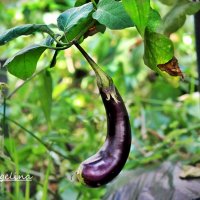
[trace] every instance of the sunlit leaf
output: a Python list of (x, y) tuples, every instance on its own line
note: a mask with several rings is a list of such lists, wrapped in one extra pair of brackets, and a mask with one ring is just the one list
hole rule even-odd
[(145, 29), (148, 22), (150, 10), (150, 0), (122, 0), (123, 4), (127, 12), (130, 16), (137, 28), (141, 35), (144, 36)]
[(146, 29), (148, 29), (148, 31), (155, 32), (160, 32), (161, 34), (160, 26), (162, 26), (161, 22), (161, 18), (159, 13), (155, 10), (151, 8), (149, 14), (148, 23), (147, 21)]
[(125, 28), (134, 26), (134, 25), (129, 16), (126, 12), (122, 4), (122, 2), (118, 2), (113, 0), (100, 0), (98, 4), (97, 9), (93, 14), (93, 18), (97, 20), (97, 21), (111, 29), (123, 29)]
[(93, 5), (91, 2), (81, 6), (72, 8), (67, 10), (60, 15), (57, 19), (57, 23), (60, 30), (66, 33), (66, 38), (69, 40), (73, 39), (79, 33), (91, 23), (92, 19), (91, 14), (94, 10), (93, 9)]
[(154, 32), (152, 32), (148, 30), (146, 30), (145, 35), (145, 47), (144, 60), (146, 65), (152, 69), (156, 71), (159, 71), (157, 65), (166, 63), (173, 58), (174, 54), (174, 50), (172, 41), (166, 36), (162, 34)]

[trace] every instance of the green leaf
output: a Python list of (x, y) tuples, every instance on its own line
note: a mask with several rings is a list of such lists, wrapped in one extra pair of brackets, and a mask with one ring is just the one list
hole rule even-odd
[(170, 76), (183, 76), (181, 71), (178, 65), (178, 61), (177, 60), (174, 56), (174, 50), (172, 41), (166, 36), (167, 35), (162, 34), (161, 23), (161, 18), (158, 12), (154, 10), (151, 7), (149, 15), (149, 19), (145, 30), (144, 41), (144, 45), (145, 49), (144, 52), (144, 60), (145, 64), (153, 70), (157, 72), (170, 82), (173, 86), (177, 87), (179, 78)]
[(83, 5), (89, 1), (87, 0), (76, 0), (75, 4), (75, 8), (76, 7)]
[(155, 10), (151, 8), (150, 10), (148, 23), (147, 24), (146, 29), (148, 29), (148, 31), (155, 32), (160, 32), (159, 27), (160, 29), (161, 22), (161, 18), (158, 12)]
[(32, 34), (36, 32), (45, 32), (52, 36), (54, 35), (54, 33), (47, 25), (39, 24), (27, 24), (25, 25), (19, 26), (12, 28), (8, 30), (0, 36), (0, 45), (3, 45), (12, 40), (20, 36), (24, 35), (28, 35)]
[(150, 11), (150, 0), (122, 0), (124, 6), (127, 12), (130, 16), (136, 26), (142, 37), (144, 36), (146, 25), (147, 25)]
[(174, 4), (175, 1), (173, 0), (159, 0), (160, 2), (164, 4), (169, 5), (169, 6)]
[(40, 75), (40, 84), (38, 88), (39, 94), (39, 100), (47, 122), (50, 122), (51, 115), (52, 99), (52, 78), (50, 72), (47, 70)]
[(163, 19), (163, 27), (164, 33), (168, 35), (172, 33), (177, 31), (180, 27), (182, 27), (185, 22), (186, 18), (186, 15), (190, 15), (194, 14), (198, 11), (200, 10), (200, 2), (191, 2), (187, 0), (180, 0), (182, 1), (177, 1), (177, 2), (171, 10), (172, 11), (169, 11)]
[(100, 0), (97, 6), (97, 10), (93, 13), (93, 18), (97, 20), (97, 21), (111, 29), (115, 30), (122, 29), (129, 27), (133, 27), (134, 25), (129, 16), (126, 12), (123, 6), (122, 2), (118, 2), (114, 0)]
[(91, 24), (92, 19), (91, 14), (93, 11), (93, 5), (90, 1), (90, 3), (88, 3), (78, 7), (76, 7), (69, 9), (61, 14), (57, 19), (57, 23), (60, 30), (66, 33), (66, 37), (69, 41), (75, 37), (76, 37), (77, 34), (86, 27), (87, 27), (90, 22)]
[(4, 65), (4, 67), (7, 67), (8, 71), (13, 75), (19, 78), (24, 80), (32, 76), (32, 75), (35, 71), (38, 60), (43, 52), (49, 47), (45, 46), (34, 44), (35, 45), (31, 45), (21, 50), (13, 56), (7, 60), (6, 61)]
[[(76, 0), (75, 5), (76, 6), (80, 6), (89, 2), (91, 2), (91, 0)], [(100, 0), (95, 0), (96, 3), (100, 2), (98, 1)]]
[(144, 42), (145, 46), (144, 59), (146, 65), (155, 71), (160, 72), (159, 68), (156, 66), (159, 64), (164, 64), (171, 60), (174, 55), (174, 50), (172, 41), (166, 36), (162, 34), (154, 32), (152, 32), (147, 29), (145, 33), (145, 38)]

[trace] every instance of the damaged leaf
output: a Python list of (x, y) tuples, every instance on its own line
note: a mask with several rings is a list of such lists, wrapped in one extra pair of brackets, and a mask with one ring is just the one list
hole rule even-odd
[(183, 74), (178, 64), (178, 59), (177, 61), (176, 57), (174, 57), (166, 63), (164, 64), (159, 64), (157, 65), (160, 70), (163, 71), (167, 72), (169, 75), (174, 76), (181, 76), (179, 77), (184, 78)]

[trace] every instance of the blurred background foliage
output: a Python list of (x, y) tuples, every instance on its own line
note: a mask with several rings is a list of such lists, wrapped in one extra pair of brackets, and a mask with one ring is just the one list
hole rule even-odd
[[(74, 47), (59, 53), (56, 67), (48, 70), (48, 76), (52, 81), (52, 85), (45, 86), (45, 81), (43, 68), (49, 66), (53, 53), (49, 50), (42, 56), (38, 64), (38, 75), (33, 78), (21, 87), (10, 99), (7, 103), (7, 109), (8, 117), (18, 123), (7, 120), (9, 130), (5, 139), (5, 145), (9, 154), (0, 160), (0, 166), (1, 174), (10, 171), (34, 175), (33, 182), (24, 184), (19, 182), (11, 185), (1, 183), (1, 199), (44, 199), (83, 200), (94, 199), (101, 199), (106, 191), (106, 186), (99, 189), (91, 189), (73, 182), (73, 173), (81, 162), (98, 150), (104, 142), (106, 134), (106, 115), (98, 91), (94, 74), (87, 63), (78, 51)], [(197, 91), (198, 83), (193, 19), (190, 15), (183, 27), (170, 36), (175, 46), (175, 53), (185, 77), (176, 89), (144, 65), (143, 58), (143, 44), (135, 28), (130, 28), (119, 31), (106, 30), (104, 34), (99, 33), (86, 39), (82, 45), (104, 70), (112, 77), (124, 100), (129, 112), (133, 138), (130, 155), (124, 170), (134, 169), (138, 167), (161, 162), (168, 159), (190, 163), (194, 163), (199, 160), (200, 150), (200, 112), (199, 95)], [(27, 1), (28, 0), (10, 1), (3, 0), (0, 4), (0, 33), (11, 27), (27, 23), (38, 23), (55, 24), (56, 17), (62, 12), (74, 5), (75, 1), (69, 0), (45, 0), (41, 1), (37, 0)], [(36, 43), (42, 39), (42, 34), (35, 34), (34, 36), (20, 37), (4, 46), (0, 47), (0, 60), (6, 59), (28, 44)], [(9, 94), (23, 82), (8, 73)], [(43, 101), (47, 88), (52, 91), (52, 98), (51, 109), (45, 108)], [(153, 1), (153, 6), (159, 11), (162, 16), (170, 9), (157, 1)], [(30, 132), (35, 134), (43, 143), (35, 139)], [(5, 188), (9, 188), (10, 194), (5, 194)], [(48, 149), (42, 143), (48, 144)], [(3, 108), (1, 105), (1, 113)]]

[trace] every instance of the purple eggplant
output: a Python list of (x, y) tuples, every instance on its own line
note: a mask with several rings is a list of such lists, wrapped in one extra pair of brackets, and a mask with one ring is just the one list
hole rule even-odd
[[(105, 142), (99, 151), (94, 155), (90, 157), (81, 163), (76, 173), (76, 176), (79, 181), (85, 184), (90, 187), (98, 187), (108, 183), (116, 177), (120, 172), (124, 166), (127, 160), (130, 151), (131, 143), (131, 131), (129, 119), (127, 111), (123, 101), (117, 89), (114, 85), (109, 76), (109, 80), (106, 81), (107, 76), (101, 74), (105, 73), (99, 67), (80, 46), (79, 44), (75, 43), (76, 47), (81, 51), (84, 56), (88, 61), (92, 67), (97, 73), (97, 82), (102, 100), (106, 111), (107, 119), (107, 136)], [(105, 87), (104, 82), (111, 83), (110, 87)]]

